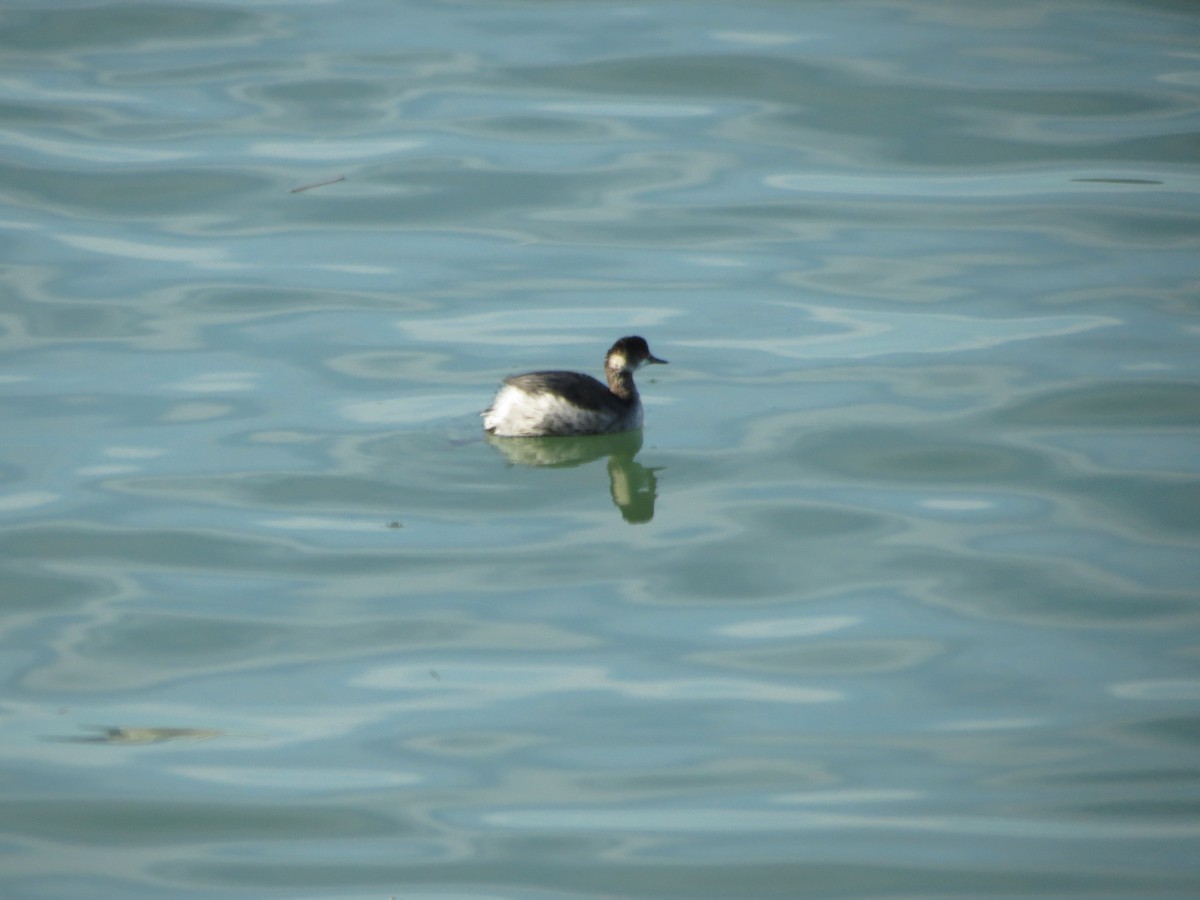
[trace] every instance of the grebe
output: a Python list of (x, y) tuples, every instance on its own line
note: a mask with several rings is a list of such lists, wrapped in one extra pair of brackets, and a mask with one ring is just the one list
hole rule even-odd
[(645, 338), (638, 336), (628, 336), (617, 340), (607, 352), (605, 359), (606, 385), (586, 374), (564, 371), (541, 371), (511, 376), (506, 379), (489, 408), (482, 413), (485, 431), (498, 436), (521, 437), (607, 434), (641, 428), (643, 420), (643, 410), (632, 373), (644, 364), (664, 364), (668, 361), (652, 356)]

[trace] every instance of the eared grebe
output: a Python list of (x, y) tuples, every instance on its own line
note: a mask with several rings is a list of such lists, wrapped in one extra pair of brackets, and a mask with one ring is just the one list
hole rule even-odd
[(608, 351), (605, 358), (607, 386), (589, 375), (565, 371), (541, 371), (511, 376), (506, 379), (489, 408), (482, 413), (485, 430), (498, 436), (521, 437), (606, 434), (640, 428), (643, 420), (642, 407), (632, 373), (643, 364), (664, 364), (668, 361), (652, 356), (645, 338), (636, 335), (620, 338)]

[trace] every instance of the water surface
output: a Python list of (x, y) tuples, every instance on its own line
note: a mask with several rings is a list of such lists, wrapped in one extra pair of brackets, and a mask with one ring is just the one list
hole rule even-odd
[[(283, 2), (25, 3), (0, 19), (0, 328), (0, 540), (4, 897), (1193, 897), (1200, 888), (1200, 679), (1196, 671), (1200, 517), (1200, 165), (1200, 20), (1189, 3), (1021, 2), (986, 10), (945, 2), (687, 4)], [(536, 367), (598, 371), (604, 349), (621, 334), (642, 334), (671, 365), (642, 373), (646, 429), (617, 440), (487, 442), (477, 417), (503, 375)]]

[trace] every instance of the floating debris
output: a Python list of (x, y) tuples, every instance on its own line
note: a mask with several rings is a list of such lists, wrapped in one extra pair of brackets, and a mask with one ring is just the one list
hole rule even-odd
[(346, 181), (346, 177), (342, 175), (325, 181), (299, 186), (291, 189), (288, 193), (297, 193), (341, 182)]
[(52, 736), (44, 739), (61, 742), (117, 744), (122, 745), (134, 745), (158, 743), (169, 741), (192, 741), (207, 740), (223, 735), (222, 731), (210, 729), (189, 728), (121, 727), (89, 726), (100, 733), (94, 735), (78, 736)]

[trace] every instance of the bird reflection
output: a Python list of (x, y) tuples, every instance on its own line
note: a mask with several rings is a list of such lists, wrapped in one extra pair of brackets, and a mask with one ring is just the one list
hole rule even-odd
[(607, 468), (609, 476), (611, 497), (626, 522), (637, 525), (652, 520), (654, 514), (657, 485), (656, 473), (662, 468), (649, 468), (637, 462), (634, 458), (642, 447), (643, 435), (640, 429), (609, 435), (574, 437), (488, 437), (489, 443), (500, 450), (510, 464), (541, 467), (570, 468), (608, 457)]

